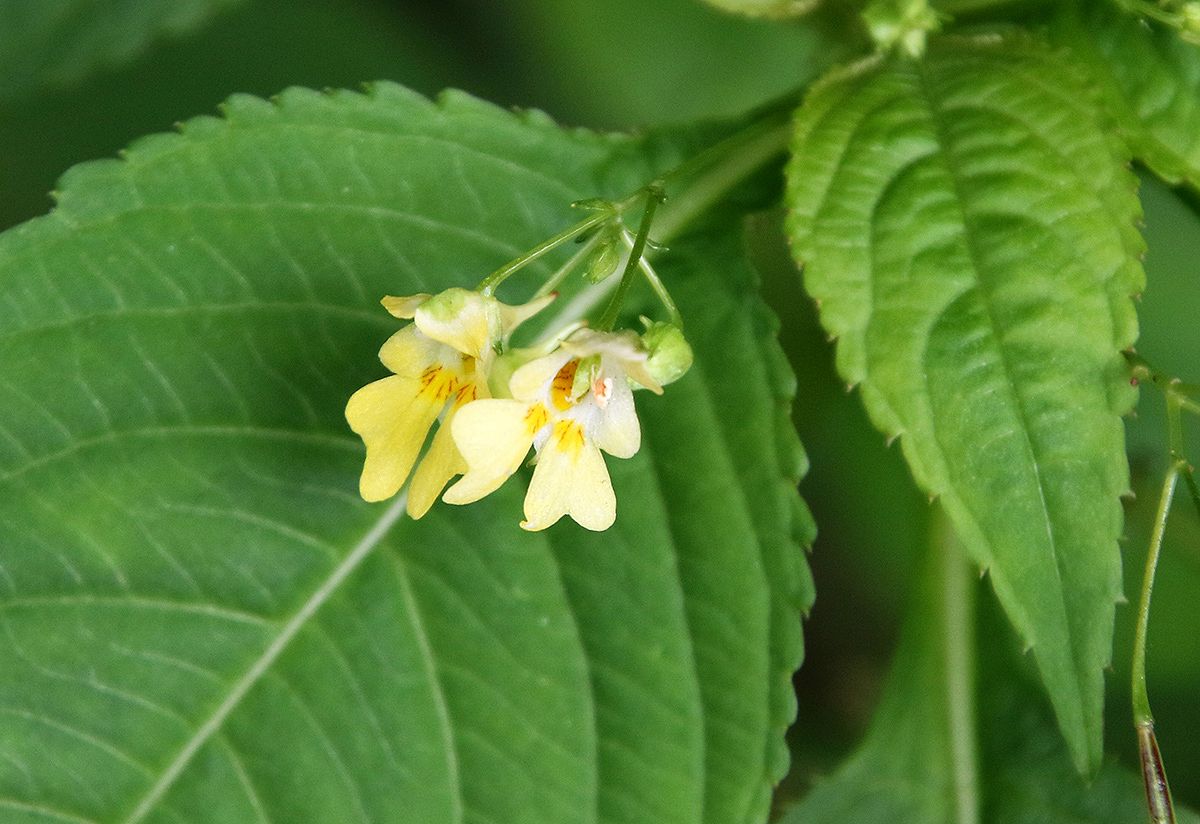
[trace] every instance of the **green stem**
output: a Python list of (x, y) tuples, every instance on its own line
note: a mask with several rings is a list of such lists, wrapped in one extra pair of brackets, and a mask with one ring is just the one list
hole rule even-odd
[(1185, 396), (1177, 395), (1177, 401), (1180, 409), (1194, 414), (1200, 415), (1200, 403), (1198, 403), (1194, 400)]
[(1135, 726), (1146, 724), (1154, 725), (1149, 703), (1146, 680), (1146, 646), (1151, 598), (1156, 570), (1165, 532), (1166, 525), (1177, 481), (1184, 463), (1176, 458), (1168, 470), (1164, 480), (1147, 555), (1137, 615), (1132, 662), (1132, 694), (1133, 716)]
[[(672, 323), (681, 329), (683, 324), (683, 318), (677, 306), (666, 287), (644, 255), (639, 260), (639, 266), (643, 274), (668, 313)], [(631, 254), (634, 247), (635, 238), (626, 231), (622, 231), (622, 238), (628, 247)]]
[(961, 824), (978, 824), (980, 820), (979, 778), (977, 768), (978, 749), (975, 706), (974, 613), (974, 593), (972, 572), (946, 515), (940, 509), (935, 518), (934, 528), (940, 567), (941, 620), (943, 633), (947, 704), (946, 708), (953, 773), (953, 789), (956, 815), (953, 820)]
[(691, 185), (681, 186), (677, 194), (670, 185), (671, 199), (660, 215), (656, 229), (656, 239), (666, 241), (675, 236), (680, 229), (727, 195), (730, 190), (768, 162), (782, 156), (786, 152), (792, 132), (790, 111), (786, 113), (774, 112), (762, 120), (705, 150), (662, 177), (660, 181), (665, 184), (692, 176)]
[(575, 267), (579, 265), (592, 251), (600, 240), (602, 233), (598, 233), (590, 238), (535, 292), (533, 299), (540, 298), (556, 290)]
[(1164, 9), (1152, 2), (1146, 2), (1146, 0), (1116, 0), (1117, 4), (1127, 12), (1134, 14), (1139, 14), (1177, 28), (1181, 25), (1180, 16)]
[(648, 185), (645, 205), (637, 234), (617, 288), (597, 325), (598, 329), (602, 331), (611, 330), (615, 324), (621, 308), (638, 271), (658, 205), (663, 201), (664, 195), (660, 184), (656, 182)]
[(613, 210), (599, 210), (579, 222), (546, 240), (492, 272), (480, 282), (476, 289), (483, 294), (491, 296), (506, 279), (520, 269), (561, 245), (573, 239), (589, 229), (614, 219), (621, 212), (621, 205), (617, 205)]
[(1140, 356), (1131, 352), (1126, 354), (1135, 381), (1149, 381), (1163, 391), (1166, 403), (1170, 465), (1164, 478), (1147, 554), (1137, 613), (1131, 667), (1131, 699), (1133, 720), (1138, 743), (1141, 769), (1151, 824), (1174, 824), (1175, 818), (1168, 781), (1154, 730), (1154, 721), (1148, 697), (1146, 669), (1146, 652), (1151, 600), (1155, 577), (1171, 506), (1179, 478), (1183, 477), (1193, 502), (1200, 512), (1200, 492), (1195, 483), (1191, 466), (1185, 458), (1181, 411), (1193, 411), (1191, 407), (1196, 406), (1184, 393), (1190, 390), (1178, 381), (1156, 371)]

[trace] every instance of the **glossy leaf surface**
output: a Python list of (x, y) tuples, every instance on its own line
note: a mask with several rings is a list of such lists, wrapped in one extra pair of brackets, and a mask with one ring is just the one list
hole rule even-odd
[(1076, 764), (1087, 771), (1100, 764), (1104, 669), (1110, 660), (1114, 603), (1120, 596), (1120, 497), (1128, 485), (1121, 416), (1133, 400), (1119, 352), (1135, 340), (1136, 321), (1130, 296), (1142, 289), (1135, 183), (1115, 142), (1100, 129), (1087, 93), (1072, 82), (1045, 84), (1048, 72), (1072, 80), (1052, 52), (1017, 38), (935, 40), (923, 62), (889, 59), (864, 62), (818, 85), (798, 114), (789, 181), (790, 232), (808, 291), (819, 302), (822, 325), (837, 339), (837, 365), (844, 380), (859, 387), (875, 425), (900, 443), (919, 486), (941, 499), (970, 553), (989, 573), (1007, 613), (1035, 655)]

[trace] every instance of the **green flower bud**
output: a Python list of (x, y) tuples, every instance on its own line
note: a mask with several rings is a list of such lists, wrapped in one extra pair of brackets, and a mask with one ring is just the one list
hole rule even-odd
[(598, 239), (596, 248), (592, 253), (584, 270), (584, 276), (587, 281), (594, 284), (603, 281), (615, 273), (622, 258), (622, 252), (619, 227), (609, 226), (602, 230), (602, 234)]
[(642, 341), (649, 355), (645, 364), (647, 372), (660, 384), (664, 386), (681, 378), (690, 368), (693, 362), (693, 352), (681, 329), (674, 324), (665, 322), (650, 323), (643, 319), (647, 326), (647, 330), (642, 337)]
[(469, 304), (480, 300), (479, 294), (470, 290), (458, 287), (452, 287), (432, 297), (423, 304), (421, 308), (433, 318), (442, 322), (448, 322), (458, 318)]
[(862, 17), (874, 42), (881, 51), (898, 48), (910, 57), (919, 58), (924, 53), (926, 36), (940, 27), (940, 21), (935, 11), (929, 7), (928, 0), (874, 0), (862, 13)]

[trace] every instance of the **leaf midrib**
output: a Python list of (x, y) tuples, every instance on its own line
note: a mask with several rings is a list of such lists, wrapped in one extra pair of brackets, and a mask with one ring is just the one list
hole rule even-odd
[[(962, 229), (963, 246), (968, 255), (990, 329), (990, 336), (998, 356), (1008, 394), (1020, 419), (1022, 442), (1026, 458), (1034, 476), (1042, 522), (1055, 564), (1055, 586), (1056, 602), (1061, 610), (1060, 621), (1069, 639), (1072, 634), (1066, 617), (1067, 606), (1063, 593), (1063, 575), (1061, 554), (1058, 548), (1036, 449), (1030, 434), (1030, 423), (1023, 396), (1015, 381), (1009, 355), (1000, 337), (989, 288), (983, 275), (984, 269), (970, 229), (971, 221), (967, 212), (958, 164), (942, 121), (943, 116), (935, 96), (930, 92), (924, 66), (918, 65), (915, 72), (922, 99), (928, 112), (938, 148), (937, 154), (953, 188), (955, 209)], [(947, 494), (959, 502), (977, 524), (979, 520), (966, 500), (957, 495), (949, 487)], [(944, 462), (946, 455), (940, 440), (934, 435)], [(929, 395), (928, 373), (924, 372), (926, 395)]]
[(268, 671), (300, 631), (381, 542), (395, 523), (404, 513), (408, 495), (402, 493), (387, 508), (341, 562), (334, 567), (288, 620), (281, 625), (277, 634), (232, 686), (218, 706), (183, 744), (158, 778), (136, 804), (132, 812), (122, 820), (122, 824), (137, 824), (152, 812), (190, 763), (202, 746), (217, 733), (242, 700)]

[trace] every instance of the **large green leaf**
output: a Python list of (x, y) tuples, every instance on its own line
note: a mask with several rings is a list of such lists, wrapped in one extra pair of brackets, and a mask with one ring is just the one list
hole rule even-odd
[[(1069, 755), (1054, 732), (1047, 708), (1023, 671), (1011, 633), (985, 609), (976, 631), (975, 585), (956, 546), (935, 547), (924, 566), (882, 700), (863, 745), (834, 776), (820, 784), (782, 819), (781, 824), (965, 824), (982, 821), (998, 824), (1115, 824), (1147, 820), (1146, 804), (1140, 776), (1110, 760), (1089, 783), (1075, 773)], [(1179, 821), (1195, 824), (1200, 816), (1181, 809)]]
[(800, 454), (779, 409), (790, 390), (736, 237), (676, 241), (668, 263), (697, 353), (698, 366), (663, 397), (638, 398), (646, 435), (642, 454), (611, 466), (620, 503), (617, 527), (599, 536), (565, 524), (538, 535), (519, 530), (519, 483), (470, 508), (437, 507), (420, 523), (401, 518), (399, 504), (366, 505), (354, 495), (362, 450), (341, 416), (350, 392), (384, 373), (374, 353), (396, 324), (377, 305), (378, 296), (465, 284), (574, 219), (566, 204), (582, 196), (622, 194), (678, 158), (659, 140), (648, 162), (638, 141), (561, 130), (539, 114), (513, 115), (455, 93), (435, 103), (388, 84), (363, 95), (290, 90), (274, 103), (239, 96), (217, 117), (189, 121), (178, 135), (147, 137), (118, 160), (80, 166), (66, 176), (55, 212), (0, 236), (0, 294), (7, 322), (0, 334), (0, 803), (5, 821), (202, 822), (288, 821), (507, 822), (739, 822), (754, 818), (780, 765), (782, 730), (794, 710), (783, 695), (800, 653), (797, 610), (812, 598), (792, 531), (807, 524), (794, 489)]
[(1050, 29), (1055, 41), (1068, 47), (1088, 68), (1103, 91), (1111, 114), (1135, 155), (1160, 176), (1172, 183), (1186, 182), (1200, 189), (1200, 46), (1183, 41), (1177, 32), (1157, 24), (1149, 25), (1136, 16), (1120, 10), (1115, 3), (1095, 2), (1081, 4), (1064, 4), (1065, 12)]
[(166, 35), (176, 35), (196, 27), (218, 12), (243, 0), (108, 0), (104, 2), (89, 0), (11, 0), (0, 5), (0, 99), (19, 95), (47, 85), (60, 85), (77, 80), (96, 68), (125, 62), (155, 40)]
[(836, 339), (840, 375), (860, 389), (875, 424), (890, 436), (898, 436), (919, 486), (942, 500), (972, 556), (989, 572), (1010, 618), (1033, 650), (1072, 753), (1081, 768), (1095, 768), (1100, 759), (1104, 668), (1110, 659), (1114, 603), (1120, 596), (1120, 495), (1128, 486), (1120, 416), (1133, 400), (1118, 352), (1135, 340), (1136, 321), (1130, 297), (1142, 288), (1133, 180), (1113, 143), (1097, 125), (1093, 106), (1054, 54), (1021, 40), (992, 38), (936, 41), (923, 62), (883, 59), (862, 63), (819, 84), (800, 111), (789, 178), (790, 230), (810, 294), (819, 302), (822, 323)]

